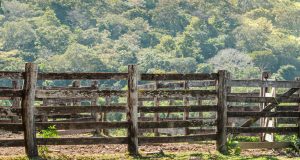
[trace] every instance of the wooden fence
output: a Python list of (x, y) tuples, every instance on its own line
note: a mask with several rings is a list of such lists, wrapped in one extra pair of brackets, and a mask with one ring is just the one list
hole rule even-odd
[[(25, 67), (25, 72), (0, 72), (0, 79), (8, 79), (13, 80), (13, 86), (0, 88), (0, 96), (2, 100), (13, 100), (12, 106), (8, 107), (4, 106), (0, 107), (0, 115), (12, 118), (9, 122), (7, 120), (0, 123), (0, 129), (17, 132), (24, 131), (24, 139), (0, 139), (0, 146), (5, 147), (25, 146), (26, 152), (29, 157), (38, 157), (37, 145), (44, 145), (127, 144), (129, 153), (133, 155), (138, 155), (138, 145), (153, 143), (171, 143), (216, 140), (217, 149), (221, 152), (227, 152), (226, 143), (228, 134), (251, 133), (282, 133), (287, 134), (294, 133), (299, 134), (299, 97), (296, 93), (300, 87), (300, 81), (275, 81), (253, 80), (232, 80), (228, 71), (208, 74), (139, 74), (137, 66), (133, 65), (128, 66), (128, 73), (38, 73), (36, 64), (28, 63)], [(95, 130), (97, 134), (103, 130), (119, 128), (127, 129), (127, 136), (119, 137), (49, 138), (36, 138), (36, 131), (54, 125), (59, 130)], [(234, 87), (267, 87), (288, 88), (288, 91), (275, 97), (261, 97), (254, 93), (242, 93), (234, 92)], [(250, 127), (262, 117), (287, 117), (296, 119), (294, 127)], [(127, 80), (127, 90), (105, 89), (99, 89), (98, 80)], [(40, 83), (47, 80), (76, 80), (71, 87), (41, 87)], [(109, 112), (120, 112), (126, 114), (127, 119), (122, 121), (107, 121), (104, 115)], [(236, 110), (247, 106), (243, 103), (265, 103), (264, 108), (258, 111), (240, 111)], [(160, 136), (166, 128), (183, 128), (183, 135)], [(248, 118), (238, 127), (228, 126), (228, 117)], [(114, 96), (127, 99), (125, 103), (111, 103), (109, 99)], [(80, 86), (78, 80), (92, 81), (91, 86)], [(98, 97), (106, 97), (107, 102), (103, 105), (98, 103)], [(283, 102), (297, 103), (293, 106), (277, 106)], [(150, 130), (154, 132), (154, 136), (144, 136), (142, 133)], [(173, 112), (182, 113), (183, 117), (169, 117)], [(80, 100), (88, 100), (90, 105), (81, 105)], [(203, 117), (203, 113), (208, 113), (216, 116), (210, 117)], [(153, 106), (143, 105), (148, 101), (153, 101)], [(169, 101), (169, 105), (162, 105), (161, 101)], [(160, 113), (168, 113), (166, 117), (162, 118)], [(197, 117), (191, 117), (191, 113), (197, 113)], [(288, 143), (274, 145), (288, 146)], [(260, 146), (270, 147), (264, 143)], [(181, 100), (178, 106), (176, 100)], [(150, 118), (148, 114), (155, 114)]]

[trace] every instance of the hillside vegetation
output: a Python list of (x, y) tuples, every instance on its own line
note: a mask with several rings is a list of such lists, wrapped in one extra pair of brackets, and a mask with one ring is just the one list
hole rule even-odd
[(71, 71), (75, 72), (94, 71), (101, 71), (122, 72), (127, 71), (127, 64), (139, 64), (141, 72), (148, 73), (182, 72), (186, 73), (193, 72), (211, 72), (221, 69), (228, 69), (235, 77), (244, 78), (257, 77), (260, 71), (265, 70), (271, 71), (276, 79), (293, 79), (296, 75), (300, 75), (300, 0), (153, 0), (42, 0), (21, 1), (0, 0), (0, 70), (22, 70), (25, 62), (34, 62), (38, 64), (40, 71)]

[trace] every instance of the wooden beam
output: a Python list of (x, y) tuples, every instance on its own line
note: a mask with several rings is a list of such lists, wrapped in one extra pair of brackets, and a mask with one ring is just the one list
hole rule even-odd
[(216, 121), (214, 120), (205, 120), (207, 121), (201, 120), (180, 120), (176, 121), (168, 121), (150, 122), (138, 122), (139, 128), (144, 128), (142, 129), (149, 128), (174, 128), (191, 127), (200, 127), (211, 126), (216, 125)]
[(66, 130), (73, 129), (93, 129), (97, 128), (101, 129), (122, 128), (127, 128), (129, 127), (129, 123), (127, 122), (95, 122), (91, 121), (93, 122), (38, 122), (36, 123), (36, 127), (40, 129), (44, 129), (49, 127), (55, 125), (57, 129), (62, 129)]
[(84, 72), (86, 73), (39, 73), (38, 78), (38, 80), (107, 80), (126, 80), (128, 75), (128, 73), (108, 73), (102, 72), (94, 73), (96, 72), (90, 73)]
[(137, 155), (139, 154), (138, 149), (138, 87), (137, 89), (139, 77), (138, 69), (136, 65), (129, 65), (128, 68), (128, 95), (127, 100), (129, 112), (127, 114), (127, 119), (130, 125), (129, 124), (128, 133), (128, 140), (129, 138), (128, 144), (128, 148), (129, 154), (133, 155)]
[(300, 117), (300, 112), (259, 112), (251, 111), (247, 111), (245, 112), (227, 112), (227, 116), (230, 117), (288, 117), (286, 118), (291, 117)]
[(61, 98), (59, 99), (66, 98), (70, 98), (74, 99), (81, 98), (87, 98), (91, 99), (95, 97), (95, 95), (101, 96), (102, 97), (114, 95), (112, 96), (126, 96), (127, 94), (127, 92), (126, 91), (118, 90), (70, 90), (66, 89), (64, 90), (37, 90), (36, 93), (36, 98), (43, 98), (41, 99), (50, 98)]
[(192, 105), (190, 106), (186, 106), (186, 108), (183, 107), (185, 106), (169, 106), (151, 107), (146, 106), (148, 107), (143, 106), (138, 108), (139, 112), (152, 113), (161, 112), (183, 112), (185, 109), (190, 112), (216, 112), (217, 110), (217, 106), (215, 105), (208, 105), (198, 106)]
[(139, 140), (140, 144), (145, 144), (162, 143), (173, 143), (186, 142), (203, 141), (216, 140), (217, 136), (216, 134), (207, 134), (203, 135), (195, 135), (181, 136), (177, 136), (159, 137), (139, 137)]
[(32, 63), (26, 63), (25, 67), (24, 84), (24, 94), (22, 100), (22, 119), (24, 131), (25, 149), (26, 153), (29, 158), (34, 158), (38, 157), (38, 153), (36, 137), (36, 133), (34, 115), (34, 111), (35, 91), (36, 87), (38, 70), (36, 65)]
[(216, 80), (218, 76), (216, 73), (207, 74), (203, 74), (199, 73), (201, 74), (141, 74), (141, 80), (147, 81), (164, 80)]
[(0, 71), (0, 79), (11, 79), (15, 80), (20, 79), (24, 79), (24, 74), (26, 73), (22, 72), (16, 72), (4, 71)]
[(222, 153), (226, 153), (227, 151), (226, 143), (227, 141), (226, 124), (227, 126), (227, 83), (229, 76), (230, 78), (230, 73), (225, 70), (222, 70), (218, 72), (219, 77), (218, 82), (218, 102), (217, 121), (217, 141), (216, 146), (217, 144), (217, 150)]
[(236, 134), (239, 133), (285, 133), (283, 134), (290, 133), (297, 133), (298, 131), (298, 127), (227, 127), (227, 132)]
[(228, 86), (229, 85), (233, 87), (268, 87), (285, 88), (300, 88), (300, 82), (294, 81), (271, 81), (253, 80), (232, 80), (228, 82)]

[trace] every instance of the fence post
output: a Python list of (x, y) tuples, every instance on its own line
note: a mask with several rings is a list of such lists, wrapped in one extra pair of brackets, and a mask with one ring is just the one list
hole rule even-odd
[(227, 141), (226, 124), (227, 126), (227, 81), (230, 73), (225, 70), (221, 70), (217, 72), (219, 76), (218, 81), (218, 100), (217, 119), (217, 143), (216, 141), (217, 146), (217, 150), (221, 153), (226, 153), (227, 151), (226, 143)]
[(31, 63), (26, 63), (25, 67), (24, 86), (24, 95), (22, 99), (22, 120), (24, 131), (25, 149), (26, 153), (29, 158), (34, 158), (38, 157), (38, 153), (36, 137), (36, 132), (34, 116), (34, 108), (35, 94), (37, 78), (37, 67), (35, 64)]
[(139, 77), (138, 70), (136, 65), (129, 65), (128, 68), (128, 97), (127, 102), (129, 111), (127, 115), (128, 123), (129, 121), (128, 136), (128, 140), (129, 138), (128, 145), (128, 150), (130, 155), (138, 155), (138, 81)]
[[(12, 107), (15, 108), (20, 108), (20, 97), (15, 97), (11, 100), (13, 100), (12, 103)], [(21, 88), (20, 84), (18, 80), (14, 80), (13, 79), (12, 84), (13, 89), (21, 89)], [(20, 116), (16, 115), (12, 117), (12, 123), (18, 123), (19, 121), (19, 117)]]
[[(297, 122), (298, 122), (297, 126), (298, 124), (298, 135), (297, 135), (299, 139), (300, 137), (300, 119), (299, 117)], [(296, 77), (295, 79), (296, 81), (300, 82), (300, 77)], [(298, 112), (300, 112), (300, 103), (298, 103)], [(300, 92), (298, 89), (297, 94), (298, 92), (298, 97), (300, 97)]]

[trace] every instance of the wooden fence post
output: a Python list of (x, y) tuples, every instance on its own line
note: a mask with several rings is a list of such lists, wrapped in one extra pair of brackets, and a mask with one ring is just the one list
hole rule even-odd
[(227, 119), (227, 81), (230, 73), (225, 70), (221, 70), (217, 72), (219, 76), (218, 81), (218, 101), (217, 120), (217, 143), (216, 141), (217, 146), (217, 150), (221, 153), (223, 153), (223, 154), (227, 152), (226, 141), (227, 143), (227, 135), (226, 131)]
[(136, 65), (129, 65), (128, 68), (128, 97), (127, 102), (129, 111), (127, 115), (128, 121), (130, 124), (128, 130), (128, 140), (129, 138), (128, 146), (128, 150), (130, 155), (136, 155), (140, 154), (138, 152), (138, 81), (139, 77), (138, 70)]
[[(300, 137), (300, 119), (299, 117), (297, 122), (298, 122), (297, 126), (298, 124), (298, 135), (297, 135), (299, 139)], [(296, 81), (300, 81), (300, 77), (296, 77), (295, 79)], [(298, 112), (300, 112), (300, 103), (298, 103)], [(298, 94), (298, 97), (300, 97), (300, 92), (298, 89), (298, 93), (297, 91)]]
[[(188, 120), (189, 118), (189, 113), (188, 109), (189, 103), (189, 97), (187, 96), (183, 96), (183, 101), (184, 109), (183, 120)], [(184, 81), (183, 85), (183, 89), (186, 90), (190, 89), (189, 88), (188, 85), (188, 81)], [(185, 135), (189, 135), (189, 128), (187, 127), (184, 128), (184, 133)]]
[[(12, 100), (12, 108), (20, 108), (20, 97), (14, 97)], [(13, 89), (21, 89), (21, 86), (18, 80), (14, 80), (13, 79), (12, 84)], [(18, 123), (19, 121), (19, 117), (20, 116), (16, 115), (12, 117), (12, 123)]]
[[(154, 107), (159, 107), (160, 103), (160, 99), (159, 101), (158, 96), (155, 96), (154, 99)], [(160, 120), (159, 113), (155, 112), (157, 113), (154, 113), (154, 122), (159, 122)], [(159, 129), (157, 128), (155, 128), (154, 131), (155, 136), (160, 136)], [(158, 87), (159, 81), (155, 81), (155, 83), (154, 90), (158, 90), (159, 89)]]
[(35, 95), (37, 79), (37, 67), (35, 64), (31, 63), (26, 63), (25, 67), (24, 86), (24, 95), (22, 99), (22, 120), (24, 131), (25, 149), (26, 153), (29, 158), (34, 158), (38, 157), (38, 153), (36, 137), (36, 132), (34, 116), (34, 107)]

